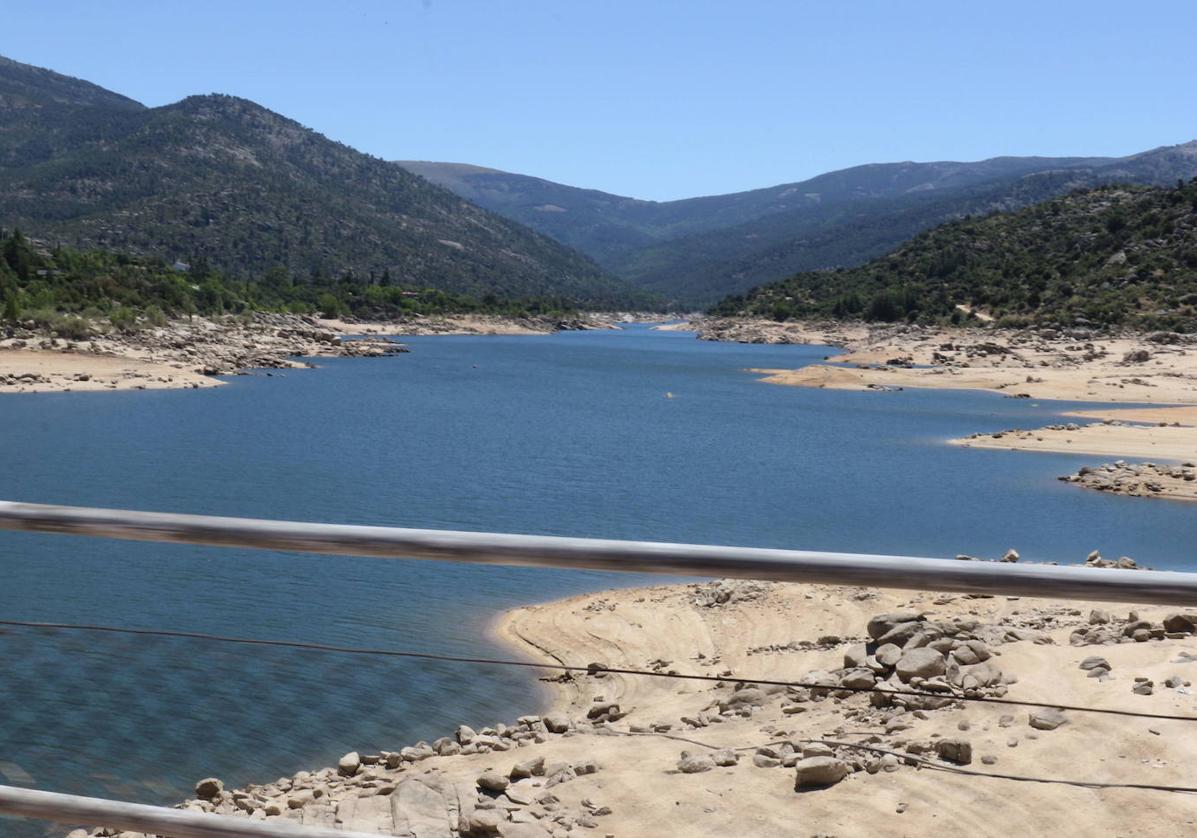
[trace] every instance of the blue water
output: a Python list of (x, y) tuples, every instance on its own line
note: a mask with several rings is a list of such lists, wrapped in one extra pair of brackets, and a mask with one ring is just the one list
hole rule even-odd
[[(1094, 547), (1160, 568), (1192, 568), (1197, 519), (1190, 505), (1089, 493), (1054, 480), (1093, 458), (961, 449), (942, 442), (970, 432), (1048, 423), (1069, 406), (966, 392), (835, 392), (771, 386), (756, 381), (745, 367), (795, 367), (824, 357), (826, 348), (699, 343), (691, 334), (634, 329), (538, 337), (434, 337), (409, 339), (412, 353), (388, 359), (322, 361), (319, 370), (234, 378), (224, 387), (199, 391), (14, 395), (0, 398), (0, 497), (28, 501), (305, 520), (928, 555), (997, 555), (1013, 545), (1029, 560), (1079, 561)], [(197, 641), (111, 637), (14, 629), (0, 634), (0, 773), (10, 782), (154, 802), (178, 799), (201, 776), (217, 775), (229, 782), (261, 781), (331, 761), (350, 748), (391, 748), (444, 734), (459, 722), (490, 723), (534, 709), (545, 697), (527, 672), (215, 645)], [(0, 619), (96, 623), (470, 654), (506, 654), (485, 637), (486, 625), (506, 607), (644, 578), (229, 550), (0, 533)]]

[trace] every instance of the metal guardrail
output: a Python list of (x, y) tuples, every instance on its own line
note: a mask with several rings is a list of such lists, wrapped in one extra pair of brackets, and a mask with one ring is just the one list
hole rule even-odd
[(715, 577), (735, 577), (779, 581), (1151, 604), (1197, 606), (1197, 574), (1006, 563), (951, 561), (930, 558), (523, 535), (294, 522), (0, 502), (0, 529), (108, 537), (122, 539), (467, 563)]
[[(107, 537), (134, 540), (467, 563), (716, 577), (735, 577), (779, 581), (1086, 600), (1197, 606), (1197, 574), (1006, 563), (948, 561), (930, 558), (701, 545), (307, 523), (0, 502), (0, 529)], [(366, 838), (362, 833), (300, 827), (281, 821), (260, 821), (40, 791), (0, 786), (0, 814), (32, 817), (64, 823), (90, 823), (181, 838), (221, 838), (225, 836), (262, 836), (266, 838)]]
[(299, 826), (281, 819), (257, 821), (242, 817), (227, 816), (5, 786), (0, 786), (0, 815), (31, 817), (66, 824), (99, 824), (107, 827), (179, 838), (344, 838), (378, 838), (377, 833), (365, 833)]

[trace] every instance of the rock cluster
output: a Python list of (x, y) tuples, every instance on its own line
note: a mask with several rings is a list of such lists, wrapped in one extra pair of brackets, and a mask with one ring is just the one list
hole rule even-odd
[[(195, 784), (196, 797), (178, 808), (260, 819), (278, 817), (308, 824), (338, 823), (350, 830), (358, 818), (371, 829), (381, 818), (400, 835), (421, 834), (523, 838), (548, 838), (578, 826), (594, 828), (611, 809), (583, 799), (581, 811), (570, 811), (550, 790), (601, 770), (593, 759), (574, 763), (550, 763), (542, 756), (501, 761), (480, 773), (472, 786), (441, 777), (436, 766), (427, 769), (425, 760), (468, 754), (500, 754), (547, 741), (551, 736), (576, 734), (575, 725), (563, 715), (522, 716), (515, 725), (498, 724), (478, 731), (462, 724), (452, 736), (376, 754), (347, 753), (332, 767), (229, 792), (218, 778), (207, 778)], [(141, 838), (136, 833), (99, 829), (85, 835)]]
[(1187, 462), (1180, 465), (1165, 465), (1148, 462), (1134, 464), (1120, 460), (1113, 463), (1095, 467), (1082, 467), (1076, 474), (1063, 475), (1057, 479), (1093, 490), (1137, 497), (1197, 497), (1197, 463)]
[[(985, 638), (995, 636), (973, 619), (929, 621), (919, 612), (894, 612), (876, 616), (869, 621), (867, 628), (870, 641), (850, 647), (844, 654), (844, 667), (830, 672), (812, 672), (803, 681), (819, 685), (811, 692), (847, 695), (854, 691), (869, 690), (872, 704), (879, 707), (896, 704), (908, 708), (934, 709), (949, 705), (959, 696), (1003, 696), (1006, 691), (1003, 675)], [(898, 693), (916, 691), (934, 695), (912, 696)]]
[[(1090, 612), (1088, 624), (1077, 628), (1070, 635), (1071, 646), (1107, 645), (1168, 639), (1181, 639), (1197, 633), (1197, 613), (1170, 613), (1158, 624), (1140, 618), (1137, 612), (1129, 612), (1125, 619), (1117, 619), (1110, 612), (1096, 609)], [(1088, 658), (1086, 662), (1094, 660), (1101, 661), (1107, 672), (1111, 668), (1101, 659)], [(1093, 670), (1099, 665), (1087, 666), (1082, 662), (1082, 668)]]
[(767, 595), (773, 583), (752, 580), (734, 579), (724, 579), (716, 582), (697, 584), (690, 586), (695, 593), (693, 601), (695, 605), (710, 608), (759, 600)]
[[(408, 351), (402, 344), (380, 338), (346, 339), (320, 326), (317, 320), (307, 316), (258, 312), (247, 315), (172, 321), (165, 326), (126, 332), (112, 331), (76, 341), (45, 336), (30, 330), (16, 330), (13, 336), (0, 342), (0, 348), (33, 348), (65, 352), (84, 352), (152, 362), (212, 376), (243, 374), (250, 370), (289, 368), (300, 365), (294, 358), (332, 356), (379, 357)], [(0, 388), (50, 382), (47, 378), (32, 372), (0, 377)], [(60, 382), (67, 387), (70, 381), (88, 381), (87, 375), (70, 374)], [(167, 376), (158, 383), (170, 383)]]

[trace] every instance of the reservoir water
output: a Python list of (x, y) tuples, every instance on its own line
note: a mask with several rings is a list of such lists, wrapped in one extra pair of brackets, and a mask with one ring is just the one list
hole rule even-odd
[[(745, 367), (794, 367), (823, 358), (826, 348), (705, 343), (688, 334), (637, 328), (533, 337), (434, 337), (409, 339), (412, 353), (388, 359), (322, 361), (318, 370), (238, 377), (211, 390), (15, 395), (0, 397), (0, 497), (11, 500), (318, 521), (909, 554), (949, 558), (960, 552), (993, 557), (1015, 546), (1026, 560), (1078, 562), (1094, 547), (1160, 568), (1192, 569), (1197, 515), (1180, 503), (1104, 496), (1054, 480), (1095, 458), (961, 449), (942, 442), (970, 432), (1049, 423), (1070, 406), (967, 392), (838, 392), (761, 384)], [(175, 802), (209, 774), (239, 785), (330, 764), (347, 750), (391, 749), (449, 733), (457, 723), (488, 724), (538, 709), (545, 697), (529, 672), (161, 639), (11, 628), (0, 633), (0, 773), (6, 783), (149, 802)], [(647, 579), (577, 572), (493, 568), (121, 542), (0, 532), (0, 619), (99, 624), (476, 655), (507, 655), (485, 633), (497, 614), (511, 606)]]

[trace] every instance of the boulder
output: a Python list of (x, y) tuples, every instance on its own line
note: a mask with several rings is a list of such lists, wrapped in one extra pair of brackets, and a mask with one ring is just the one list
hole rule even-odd
[(904, 682), (908, 682), (914, 677), (930, 678), (942, 675), (946, 672), (946, 665), (944, 657), (933, 649), (923, 647), (908, 650), (904, 652), (896, 665), (896, 670), (899, 678)]
[(222, 781), (216, 778), (210, 777), (201, 780), (195, 784), (195, 793), (198, 798), (205, 800), (212, 800), (216, 798), (223, 792), (224, 788)]
[(969, 765), (972, 761), (972, 746), (968, 740), (960, 738), (947, 738), (936, 741), (936, 751), (940, 759), (949, 762), (960, 765)]
[(849, 768), (846, 763), (834, 757), (824, 756), (815, 756), (800, 760), (795, 766), (796, 777), (795, 782), (795, 790), (831, 786), (841, 781), (849, 774)]
[(542, 776), (545, 771), (545, 759), (543, 755), (530, 760), (518, 763), (514, 765), (509, 773), (511, 779), (516, 780), (536, 776)]
[(543, 721), (547, 730), (552, 733), (560, 734), (568, 731), (570, 726), (568, 717), (560, 714), (549, 714), (544, 717)]
[(866, 644), (857, 644), (848, 648), (845, 652), (843, 658), (843, 665), (844, 669), (863, 668), (867, 666), (869, 654)]
[(866, 668), (854, 668), (843, 672), (840, 677), (840, 686), (856, 689), (870, 689), (874, 686), (876, 679), (872, 671)]
[(1174, 613), (1166, 616), (1163, 621), (1163, 626), (1166, 632), (1171, 632), (1189, 634), (1197, 633), (1197, 614), (1182, 614)]
[(361, 765), (361, 759), (358, 752), (350, 752), (341, 757), (337, 765), (338, 772), (344, 776), (352, 776), (357, 773)]
[(912, 611), (901, 611), (877, 615), (870, 619), (867, 625), (867, 632), (872, 639), (877, 640), (901, 624), (921, 621), (923, 619), (920, 613)]
[(1111, 665), (1104, 657), (1096, 656), (1089, 656), (1080, 662), (1079, 668), (1083, 670), (1092, 670), (1096, 668), (1103, 668), (1108, 671), (1112, 669)]
[(498, 794), (506, 791), (511, 781), (497, 772), (492, 770), (487, 770), (477, 778), (476, 785), (484, 791)]
[(877, 662), (887, 668), (891, 668), (895, 666), (902, 655), (902, 650), (900, 646), (890, 643), (878, 647), (874, 655)]
[(987, 660), (981, 663), (961, 668), (959, 686), (966, 690), (972, 690), (999, 685), (1002, 681), (1002, 671), (993, 660)]
[[(878, 645), (893, 644), (904, 647), (916, 636), (923, 636), (922, 629), (925, 624), (920, 621), (912, 621), (897, 624), (877, 640)], [(924, 636), (927, 642), (935, 638), (931, 636)], [(925, 645), (924, 642), (916, 645)]]
[(968, 640), (958, 645), (952, 651), (952, 655), (961, 665), (972, 665), (988, 660), (992, 655), (986, 644), (979, 640)]

